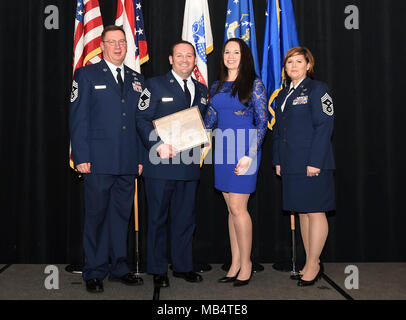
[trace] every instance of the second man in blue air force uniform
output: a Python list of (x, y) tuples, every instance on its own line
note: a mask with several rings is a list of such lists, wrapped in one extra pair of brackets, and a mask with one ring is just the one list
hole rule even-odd
[(118, 26), (108, 26), (103, 30), (101, 46), (103, 53), (103, 60), (98, 63), (77, 69), (75, 73), (71, 97), (70, 120), (70, 130), (73, 158), (76, 169), (83, 174), (85, 197), (85, 222), (83, 234), (83, 243), (86, 260), (82, 275), (88, 291), (94, 293), (103, 291), (103, 280), (108, 273), (109, 279), (120, 281), (128, 285), (142, 285), (142, 279), (130, 271), (127, 262), (127, 243), (128, 225), (134, 198), (135, 177), (142, 172), (141, 155), (142, 144), (137, 133), (135, 122), (138, 102), (143, 90), (143, 77), (123, 64), (127, 51), (124, 31)]
[[(198, 181), (200, 177), (199, 154), (199, 148), (185, 151), (179, 153), (170, 145), (164, 143), (159, 139), (150, 138), (150, 134), (154, 131), (152, 120), (160, 118), (193, 106), (198, 106), (203, 118), (206, 111), (207, 99), (207, 88), (191, 77), (192, 72), (196, 63), (196, 55), (194, 47), (189, 42), (179, 41), (172, 46), (169, 61), (172, 66), (172, 70), (164, 75), (148, 79), (146, 83), (148, 94), (141, 97), (140, 116), (137, 120), (137, 127), (143, 142), (147, 150), (147, 158), (144, 163), (144, 176), (148, 209), (147, 264), (147, 272), (154, 275), (154, 282), (156, 286), (165, 287), (169, 286), (169, 280), (167, 276), (168, 263), (167, 258), (167, 242), (166, 225), (168, 218), (168, 210), (170, 214), (170, 228), (171, 246), (170, 250), (173, 268), (173, 276), (182, 278), (190, 282), (202, 282), (202, 277), (193, 271), (192, 250), (192, 239), (195, 227), (195, 200)], [(195, 155), (193, 162), (191, 154)]]

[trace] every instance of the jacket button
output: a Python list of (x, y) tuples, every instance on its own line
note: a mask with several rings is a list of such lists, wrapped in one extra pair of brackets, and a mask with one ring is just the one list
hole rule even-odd
[(122, 116), (126, 116), (126, 115), (125, 111), (123, 114), (122, 112)]
[(126, 126), (122, 126), (122, 129), (125, 130), (126, 130)]
[(121, 102), (124, 103), (125, 103), (125, 99), (122, 99)]

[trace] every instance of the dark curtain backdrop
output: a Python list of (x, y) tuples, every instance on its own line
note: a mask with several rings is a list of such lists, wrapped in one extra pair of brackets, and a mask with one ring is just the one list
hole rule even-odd
[[(316, 60), (316, 78), (328, 82), (335, 104), (335, 130), (333, 139), (337, 168), (336, 177), (337, 211), (328, 214), (330, 232), (323, 255), (323, 261), (406, 261), (404, 194), (405, 171), (403, 165), (405, 159), (403, 131), (406, 119), (404, 91), (405, 23), (406, 1), (352, 0), (293, 0), (300, 43), (312, 51)], [(0, 194), (0, 263), (77, 263), (82, 261), (83, 183), (68, 167), (69, 136), (68, 131), (68, 113), (72, 74), (72, 58), (75, 0), (17, 0), (0, 2), (0, 31), (2, 76), (0, 80), (0, 155), (2, 188)], [(291, 247), (289, 214), (281, 211), (281, 183), (271, 166), (272, 132), (268, 131), (263, 147), (263, 155), (256, 192), (250, 197), (249, 208), (253, 221), (253, 259), (263, 263), (289, 260)], [(207, 164), (202, 169), (197, 205), (197, 228), (194, 240), (196, 261), (212, 263), (224, 263), (229, 257), (226, 207), (221, 195), (213, 187), (213, 167)], [(143, 9), (150, 59), (141, 69), (146, 78), (169, 71), (168, 50), (171, 44), (180, 38), (183, 20), (184, 0), (143, 0)], [(208, 0), (214, 39), (214, 52), (208, 57), (209, 85), (216, 79), (224, 33), (227, 0)], [(266, 0), (253, 0), (259, 57), (261, 61)], [(146, 207), (143, 183), (139, 181), (141, 259), (145, 259)], [(357, 5), (360, 16), (359, 30), (347, 30), (344, 25), (346, 5)], [(59, 8), (59, 30), (48, 30), (44, 27), (45, 9), (50, 4)], [(104, 24), (114, 24), (116, 0), (99, 0)], [(132, 219), (129, 229), (129, 258), (134, 262), (134, 232)], [(299, 244), (299, 256), (303, 254)]]

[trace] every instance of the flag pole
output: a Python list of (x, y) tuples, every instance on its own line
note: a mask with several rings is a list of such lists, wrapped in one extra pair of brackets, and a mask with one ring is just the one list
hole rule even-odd
[(291, 275), (297, 275), (300, 273), (296, 271), (296, 246), (295, 227), (295, 213), (292, 211), (290, 215), (291, 226), (292, 242), (292, 268)]
[(140, 268), (140, 263), (139, 242), (139, 229), (138, 208), (138, 180), (136, 177), (135, 181), (135, 185), (134, 204), (134, 210), (135, 230), (135, 274), (139, 275), (140, 274), (144, 273)]

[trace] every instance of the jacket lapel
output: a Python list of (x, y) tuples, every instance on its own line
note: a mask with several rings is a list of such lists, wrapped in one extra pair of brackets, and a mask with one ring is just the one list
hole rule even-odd
[[(281, 107), (285, 99), (289, 89), (289, 87), (285, 87), (280, 93), (277, 98), (276, 105), (276, 111), (282, 112)], [(286, 103), (285, 106), (286, 108)]]
[(285, 109), (284, 111), (290, 110), (292, 106), (294, 99), (296, 99), (300, 92), (300, 87), (297, 87), (288, 98), (285, 105)]
[(300, 84), (293, 92), (289, 97), (286, 102), (285, 107), (285, 111), (288, 111), (292, 109), (293, 105), (293, 101), (299, 96), (309, 80), (310, 79), (306, 77)]
[(180, 86), (178, 82), (175, 78), (172, 73), (172, 71), (169, 71), (167, 74), (167, 79), (170, 90), (174, 93), (173, 94), (183, 101), (183, 105), (186, 105), (187, 103), (186, 98), (184, 92)]
[(197, 84), (198, 81), (192, 78), (192, 82), (194, 83), (195, 89), (195, 93), (193, 102), (191, 106), (200, 106), (200, 102), (202, 95), (200, 88)]
[[(178, 96), (182, 99), (184, 105), (186, 106), (187, 104), (186, 97), (182, 87), (180, 86), (178, 82), (175, 78), (172, 73), (172, 71), (171, 71), (167, 74), (167, 78), (170, 85), (172, 91)], [(199, 91), (199, 87), (197, 84), (197, 80), (196, 80), (192, 77), (191, 79), (195, 86), (195, 93), (193, 102), (190, 106), (198, 106), (201, 96), (201, 92)]]
[(112, 73), (105, 61), (102, 59), (100, 63), (100, 65), (102, 72), (103, 73), (105, 82), (107, 83), (109, 87), (113, 88), (118, 95), (121, 96), (121, 90), (119, 84), (116, 82)]
[(124, 83), (123, 96), (126, 96), (129, 90), (134, 90), (133, 85), (132, 85), (134, 81), (138, 81), (137, 74), (129, 68), (126, 66), (124, 66), (125, 74), (124, 79)]

